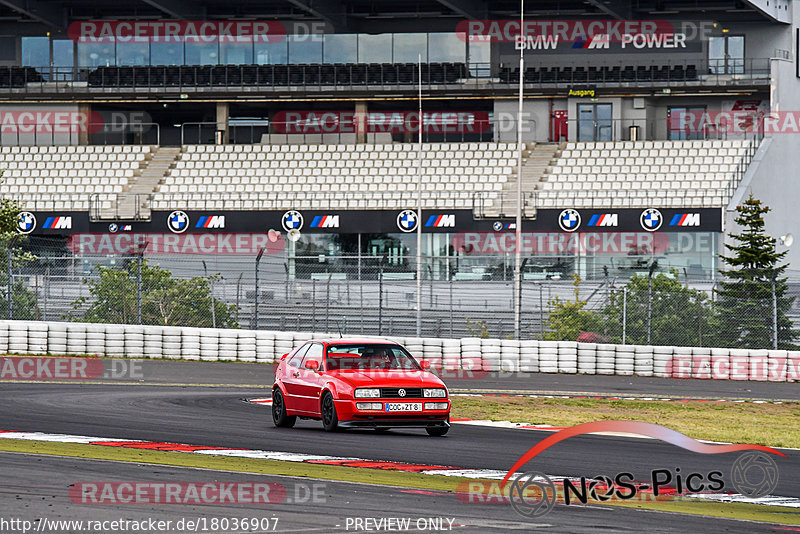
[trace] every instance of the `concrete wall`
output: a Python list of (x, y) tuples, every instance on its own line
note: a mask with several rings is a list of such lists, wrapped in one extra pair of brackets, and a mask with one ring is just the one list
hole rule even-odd
[[(726, 218), (726, 231), (731, 232), (739, 231), (734, 222), (736, 205), (751, 193), (772, 209), (765, 219), (767, 233), (777, 238), (790, 232), (800, 238), (800, 212), (797, 208), (797, 200), (800, 195), (800, 183), (796, 172), (800, 142), (800, 132), (767, 133), (767, 149), (758, 163), (753, 165), (750, 179), (744, 182), (727, 211)], [(772, 59), (771, 111), (797, 113), (800, 109), (800, 80), (797, 76), (795, 59), (798, 53), (793, 35), (800, 26), (800, 9), (793, 9), (791, 26), (781, 27), (772, 26), (772, 31), (765, 37), (761, 46), (771, 48), (784, 48), (792, 51), (792, 60)], [(786, 258), (790, 269), (800, 269), (800, 244), (796, 242), (792, 248), (778, 246), (779, 251), (788, 251)], [(748, 37), (747, 46), (757, 40)]]

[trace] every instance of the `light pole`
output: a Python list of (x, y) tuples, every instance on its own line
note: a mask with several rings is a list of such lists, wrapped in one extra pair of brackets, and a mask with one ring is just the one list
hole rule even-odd
[(379, 274), (378, 272), (379, 280), (379, 292), (378, 315), (378, 336), (382, 335), (383, 304), (383, 277), (384, 267), (388, 257), (384, 254), (379, 262)]
[(214, 282), (212, 277), (209, 277), (205, 260), (202, 260), (202, 263), (204, 271), (204, 275), (209, 283), (209, 287), (211, 299), (211, 304), (212, 326), (214, 328), (216, 328), (215, 310), (214, 287)]
[(421, 53), (418, 57), (418, 98), (419, 110), (417, 164), (417, 199), (416, 228), (416, 309), (416, 337), (421, 336), (422, 274), (422, 264), (421, 266), (422, 254), (421, 250), (422, 244), (422, 154), (423, 132), (422, 97), (422, 72)]
[(648, 276), (648, 291), (647, 314), (647, 344), (649, 345), (651, 342), (651, 330), (652, 308), (652, 278), (655, 271), (658, 267), (658, 263), (655, 259), (651, 264), (649, 269)]
[(524, 0), (520, 0), (520, 34), (519, 91), (518, 113), (517, 120), (517, 140), (518, 148), (516, 200), (517, 204), (515, 236), (515, 258), (514, 281), (515, 286), (514, 293), (514, 321), (515, 337), (518, 341), (521, 337), (521, 288), (522, 284), (521, 263), (522, 253), (521, 249), (522, 233), (522, 165), (523, 159), (522, 136), (523, 131), (522, 126), (524, 78), (524, 46), (525, 42), (524, 25)]
[(259, 251), (256, 257), (255, 264), (255, 284), (254, 307), (254, 329), (257, 330), (259, 323), (259, 290), (260, 292), (259, 283), (259, 265), (264, 253), (264, 248), (262, 247)]

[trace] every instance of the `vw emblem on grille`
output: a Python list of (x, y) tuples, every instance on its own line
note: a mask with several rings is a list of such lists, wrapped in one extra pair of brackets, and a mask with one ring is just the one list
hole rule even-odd
[(398, 391), (398, 395), (401, 397), (405, 397), (406, 395), (406, 390), (404, 389), (399, 389)]

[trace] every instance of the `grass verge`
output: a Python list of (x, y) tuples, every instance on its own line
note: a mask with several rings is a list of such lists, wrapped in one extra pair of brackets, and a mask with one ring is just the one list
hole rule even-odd
[(455, 397), (451, 399), (453, 407), (452, 418), (461, 418), (501, 420), (558, 426), (571, 426), (583, 423), (605, 420), (635, 420), (663, 425), (697, 439), (737, 443), (748, 443), (779, 447), (800, 448), (800, 404), (768, 404), (690, 401), (636, 401), (601, 399), (576, 399), (509, 397)]

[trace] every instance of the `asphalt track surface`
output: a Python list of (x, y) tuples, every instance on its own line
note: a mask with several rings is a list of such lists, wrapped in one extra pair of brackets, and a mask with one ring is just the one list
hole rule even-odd
[[(306, 453), (476, 468), (506, 470), (527, 450), (549, 434), (541, 432), (457, 425), (444, 438), (432, 438), (417, 430), (387, 432), (355, 431), (325, 434), (317, 421), (300, 421), (295, 429), (273, 429), (268, 408), (247, 403), (243, 399), (269, 394), (271, 366), (209, 363), (144, 362), (140, 375), (127, 379), (118, 377), (92, 383), (0, 383), (0, 430), (36, 431)], [(638, 480), (649, 480), (652, 469), (680, 469), (681, 473), (721, 471), (727, 484), (731, 466), (738, 454), (699, 455), (660, 441), (606, 436), (581, 436), (568, 439), (538, 456), (528, 467), (550, 474), (589, 477), (630, 471)], [(320, 532), (337, 531), (330, 518), (351, 515), (401, 516), (400, 511), (410, 511), (412, 517), (453, 515), (464, 518), (505, 521), (499, 531), (516, 531), (520, 524), (509, 506), (466, 505), (450, 496), (404, 494), (395, 489), (379, 489), (330, 483), (337, 500), (343, 494), (348, 499), (331, 501), (329, 507), (303, 509), (296, 503), (278, 513), (287, 531), (303, 531), (313, 523)], [(797, 398), (797, 384), (738, 383), (678, 380), (670, 381), (622, 377), (531, 375), (523, 377), (447, 381), (451, 388), (591, 392), (619, 395), (664, 395), (663, 382), (667, 382), (670, 395), (701, 397)], [(5, 454), (0, 455), (2, 511), (35, 512), (49, 500), (10, 497), (19, 486), (36, 492), (35, 481), (58, 486), (50, 489), (53, 508), (63, 512), (64, 482), (87, 480), (86, 469), (95, 478), (117, 476), (141, 479), (175, 476), (170, 469), (112, 463), (61, 460)], [(743, 523), (604, 507), (560, 506), (540, 522), (556, 532), (585, 532), (589, 530), (671, 532), (693, 529), (700, 532), (745, 532), (770, 531), (772, 527)], [(787, 458), (776, 458), (782, 476), (774, 495), (800, 497), (800, 482), (795, 475), (800, 467), (800, 451), (786, 450)], [(74, 508), (81, 517), (92, 518), (101, 508)], [(475, 526), (474, 532), (493, 532), (490, 526)], [(106, 507), (102, 513), (119, 514), (117, 507)], [(219, 480), (221, 475), (208, 472), (204, 475)], [(142, 469), (126, 475), (126, 469)]]
[[(599, 375), (524, 373), (485, 373), (470, 375), (460, 372), (448, 372), (442, 377), (452, 390), (478, 390), (490, 392), (527, 392), (545, 394), (580, 394), (595, 393), (600, 395), (669, 397), (676, 398), (720, 398), (800, 401), (800, 383), (782, 383), (751, 381), (711, 380), (695, 380)], [(265, 387), (268, 394), (274, 377), (272, 364), (262, 364), (141, 360), (133, 364), (126, 360), (106, 360), (109, 377), (96, 381), (110, 383), (176, 385), (227, 385), (239, 387)]]
[[(278, 518), (276, 532), (320, 533), (331, 532), (366, 532), (355, 527), (355, 518), (409, 518), (416, 532), (416, 522), (439, 518), (446, 527), (452, 519), (455, 532), (492, 534), (497, 533), (543, 531), (566, 533), (601, 532), (716, 532), (747, 533), (778, 532), (774, 526), (744, 522), (596, 506), (558, 507), (548, 515), (535, 520), (529, 520), (510, 512), (508, 504), (464, 504), (450, 494), (418, 494), (397, 488), (259, 475), (78, 459), (0, 453), (0, 465), (4, 478), (0, 494), (0, 508), (4, 519), (20, 519), (52, 526), (54, 521), (112, 521), (122, 519), (141, 521), (151, 519), (171, 522), (175, 526), (180, 521), (205, 519), (207, 526), (212, 518)], [(269, 482), (286, 486), (286, 501), (271, 505), (75, 504), (68, 495), (69, 485), (89, 481), (195, 482)], [(216, 533), (235, 532), (217, 528)]]

